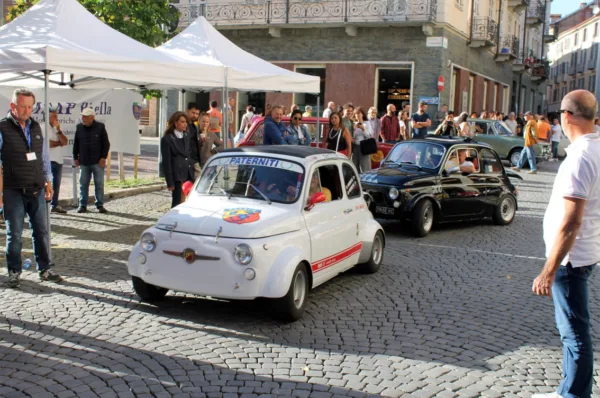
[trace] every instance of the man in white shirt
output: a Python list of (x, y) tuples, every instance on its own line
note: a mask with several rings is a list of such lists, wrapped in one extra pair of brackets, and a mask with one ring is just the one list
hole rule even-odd
[(534, 395), (535, 398), (577, 398), (591, 398), (593, 379), (593, 349), (590, 331), (590, 317), (588, 299), (588, 279), (600, 258), (600, 135), (594, 132), (594, 119), (598, 109), (598, 104), (594, 95), (587, 90), (575, 90), (563, 98), (560, 111), (563, 129), (572, 144), (567, 148), (568, 156), (560, 167), (554, 183), (552, 194), (544, 219), (544, 237), (547, 258), (544, 268), (533, 283), (532, 290), (536, 295), (553, 296), (556, 322), (563, 346), (563, 378), (555, 393)]
[(510, 114), (509, 112), (508, 120), (505, 121), (505, 123), (512, 133), (514, 136), (516, 133), (517, 123), (515, 114), (516, 113), (512, 112)]
[(552, 151), (553, 157), (549, 161), (558, 161), (558, 151), (559, 145), (563, 135), (562, 127), (561, 127), (559, 119), (555, 118), (553, 121), (553, 125), (551, 128), (552, 133), (551, 138)]
[(49, 122), (50, 128), (48, 136), (50, 149), (49, 154), (53, 179), (52, 183), (54, 192), (51, 201), (51, 212), (63, 214), (67, 212), (58, 205), (58, 200), (62, 175), (63, 157), (63, 151), (62, 147), (68, 145), (68, 139), (63, 133), (58, 118), (57, 110), (51, 108), (49, 112)]
[(325, 118), (329, 119), (329, 118), (334, 111), (336, 107), (335, 103), (332, 101), (328, 103), (328, 107), (324, 110), (322, 117)]
[[(450, 155), (448, 159), (445, 167), (446, 171), (451, 173), (454, 172), (468, 173), (470, 174), (476, 172), (475, 166), (472, 162), (467, 160), (468, 154), (468, 149), (459, 149), (456, 156), (456, 152)], [(458, 159), (455, 159), (457, 155)]]

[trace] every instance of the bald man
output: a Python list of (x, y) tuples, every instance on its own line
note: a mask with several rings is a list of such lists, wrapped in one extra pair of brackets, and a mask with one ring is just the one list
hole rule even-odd
[(572, 144), (567, 148), (568, 156), (560, 167), (555, 180), (551, 197), (544, 219), (544, 237), (547, 261), (539, 276), (534, 280), (532, 288), (534, 294), (553, 297), (556, 322), (563, 346), (563, 378), (555, 393), (533, 395), (537, 398), (587, 398), (591, 397), (593, 380), (593, 350), (590, 332), (590, 316), (588, 306), (588, 280), (600, 258), (600, 135), (594, 131), (594, 120), (598, 110), (598, 104), (594, 95), (587, 90), (578, 90), (570, 93), (563, 99), (560, 112), (563, 129)]

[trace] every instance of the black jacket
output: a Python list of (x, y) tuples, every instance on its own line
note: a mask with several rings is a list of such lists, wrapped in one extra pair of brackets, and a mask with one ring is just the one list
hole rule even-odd
[(202, 142), (199, 137), (199, 131), (198, 127), (194, 124), (189, 123), (188, 126), (188, 130), (189, 138), (191, 146), (191, 155), (195, 163), (200, 163)]
[(87, 127), (80, 123), (76, 127), (73, 149), (73, 159), (79, 161), (80, 165), (88, 166), (98, 164), (101, 159), (106, 159), (109, 153), (110, 145), (107, 133), (104, 124), (100, 122), (94, 121), (91, 126)]
[[(3, 143), (1, 152), (2, 164), (3, 181), (5, 189), (39, 189), (44, 187), (46, 181), (43, 166), (43, 135), (39, 124), (31, 118), (30, 128), (31, 148), (21, 128), (11, 116), (0, 120), (0, 130), (2, 134)], [(35, 152), (37, 160), (27, 161), (27, 152)]]
[(175, 134), (169, 134), (162, 137), (161, 142), (162, 167), (168, 187), (174, 187), (174, 182), (194, 181), (194, 161), (191, 155), (191, 146), (188, 133), (184, 131), (184, 135), (182, 139), (177, 138)]

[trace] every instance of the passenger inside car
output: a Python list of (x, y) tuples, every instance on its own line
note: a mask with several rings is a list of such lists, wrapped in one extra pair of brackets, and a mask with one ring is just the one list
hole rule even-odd
[(330, 202), (332, 198), (331, 195), (331, 191), (327, 188), (321, 186), (320, 176), (319, 169), (314, 171), (314, 172), (311, 178), (309, 193), (307, 200), (307, 205), (309, 204), (310, 200), (315, 193), (322, 192), (326, 195), (326, 202)]
[(474, 162), (467, 160), (469, 153), (469, 149), (461, 149), (457, 151), (456, 150), (451, 153), (446, 163), (445, 170), (450, 173), (454, 172), (469, 173), (473, 173), (477, 171)]

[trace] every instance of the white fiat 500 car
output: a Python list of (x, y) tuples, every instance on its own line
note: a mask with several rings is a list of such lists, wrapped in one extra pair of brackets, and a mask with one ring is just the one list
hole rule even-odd
[(246, 147), (224, 151), (212, 157), (184, 203), (171, 210), (158, 220), (157, 224), (144, 232), (129, 257), (128, 269), (136, 292), (144, 301), (160, 300), (170, 290), (224, 299), (246, 299), (265, 298), (272, 299), (274, 313), (281, 319), (296, 320), (304, 313), (309, 290), (355, 266), (365, 273), (375, 273), (382, 265), (385, 237), (381, 225), (374, 220), (365, 202), (356, 170), (346, 157), (328, 150), (301, 146), (271, 146), (267, 147)]

